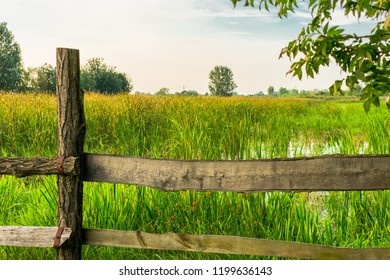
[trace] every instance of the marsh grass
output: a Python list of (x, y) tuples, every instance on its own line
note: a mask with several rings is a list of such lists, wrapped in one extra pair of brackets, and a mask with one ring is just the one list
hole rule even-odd
[[(384, 108), (375, 109), (366, 116), (360, 102), (345, 102), (281, 98), (267, 98), (163, 97), (130, 95), (108, 96), (88, 94), (84, 97), (87, 123), (85, 152), (177, 159), (239, 160), (320, 155), (334, 153), (352, 154), (359, 153), (389, 153), (389, 114)], [(83, 211), (84, 227), (125, 230), (138, 230), (156, 233), (217, 234), (304, 242), (318, 244), (358, 248), (365, 247), (389, 247), (390, 217), (390, 191), (366, 192), (295, 193), (268, 193), (248, 194), (209, 192), (184, 192), (164, 193), (150, 188), (128, 185), (85, 182), (84, 187), (84, 207)], [(0, 94), (0, 156), (56, 156), (56, 101), (54, 96), (41, 94), (33, 95)], [(27, 225), (56, 226), (57, 200), (56, 177), (52, 176), (17, 179), (4, 175), (0, 180), (0, 225)], [(84, 246), (83, 259), (258, 259), (258, 257), (167, 251), (126, 249), (106, 247)], [(56, 253), (51, 249), (0, 247), (0, 259), (53, 259)]]

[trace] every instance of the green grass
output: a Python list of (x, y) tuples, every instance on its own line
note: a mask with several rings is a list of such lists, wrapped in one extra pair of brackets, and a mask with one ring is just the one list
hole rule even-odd
[[(87, 123), (86, 152), (178, 159), (256, 159), (318, 155), (333, 153), (353, 154), (358, 153), (381, 154), (390, 152), (389, 113), (384, 108), (374, 109), (366, 116), (360, 102), (345, 102), (284, 98), (264, 98), (166, 97), (121, 95), (112, 97), (89, 94), (84, 98)], [(139, 230), (154, 233), (174, 232), (192, 234), (215, 234), (285, 240), (354, 248), (390, 246), (390, 191), (365, 192), (297, 193), (269, 193), (247, 194), (208, 192), (185, 192), (163, 193), (150, 188), (118, 184), (96, 183), (84, 183), (83, 227), (125, 230)], [(57, 152), (56, 131), (56, 100), (54, 96), (41, 94), (31, 95), (0, 94), (0, 156), (55, 156)], [(56, 226), (57, 200), (56, 177), (52, 176), (18, 179), (4, 175), (0, 180), (0, 225), (19, 225)], [(143, 250), (90, 246), (83, 246), (83, 259), (260, 259), (258, 257), (151, 250)], [(0, 259), (55, 259), (55, 249), (0, 247)]]

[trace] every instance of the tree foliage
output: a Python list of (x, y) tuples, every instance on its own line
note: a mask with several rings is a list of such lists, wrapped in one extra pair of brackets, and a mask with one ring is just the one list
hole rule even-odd
[(160, 96), (170, 95), (169, 94), (169, 89), (165, 87), (161, 88), (155, 93), (155, 95)]
[(199, 93), (195, 90), (184, 90), (180, 92), (176, 92), (175, 95), (186, 96), (199, 96)]
[(222, 96), (233, 96), (235, 88), (237, 88), (237, 86), (234, 81), (233, 77), (233, 73), (230, 68), (229, 68), (225, 66), (215, 66), (211, 71), (209, 74), (209, 80), (210, 78), (209, 86), (209, 90), (211, 94), (211, 95)]
[(45, 63), (45, 64), (37, 68), (36, 69), (36, 79), (37, 89), (41, 92), (46, 92), (55, 93), (56, 91), (56, 68), (49, 64)]
[(130, 92), (133, 87), (129, 78), (127, 78), (126, 74), (122, 73), (116, 71), (115, 67), (109, 66), (105, 63), (103, 58), (93, 58), (88, 60), (85, 66), (81, 70), (81, 87), (87, 91), (91, 91), (95, 92), (112, 94), (116, 93), (125, 92)]
[(22, 69), (23, 71), (20, 46), (16, 41), (11, 31), (7, 28), (7, 24), (4, 22), (0, 24), (0, 90), (10, 91), (14, 91), (18, 90), (21, 82), (22, 76)]
[[(308, 9), (311, 13), (312, 19), (301, 31), (296, 39), (291, 41), (281, 52), (280, 56), (288, 56), (292, 62), (289, 73), (301, 79), (304, 73), (309, 77), (313, 77), (318, 74), (321, 66), (329, 66), (332, 61), (336, 63), (346, 75), (345, 79), (336, 81), (328, 89), (334, 94), (341, 92), (343, 83), (352, 91), (357, 85), (362, 85), (361, 99), (365, 100), (364, 108), (367, 113), (372, 103), (379, 107), (379, 95), (390, 93), (390, 46), (390, 1), (378, 0), (311, 0), (307, 1), (287, 0), (245, 0), (245, 5), (254, 7), (257, 3), (259, 8), (269, 11), (272, 6), (277, 8), (279, 17), (287, 18), (288, 14), (300, 8)], [(344, 11), (345, 16), (352, 16), (358, 19), (363, 18), (372, 19), (375, 25), (369, 34), (363, 34), (349, 33), (339, 26), (331, 23), (336, 9)], [(241, 0), (231, 0), (234, 6)]]
[(273, 86), (269, 86), (267, 89), (267, 94), (270, 96), (274, 95), (275, 91), (274, 87)]
[(44, 65), (37, 67), (27, 69), (28, 73), (27, 80), (28, 78), (27, 90), (38, 92), (42, 92), (55, 93), (56, 91), (56, 68), (49, 64), (45, 63)]

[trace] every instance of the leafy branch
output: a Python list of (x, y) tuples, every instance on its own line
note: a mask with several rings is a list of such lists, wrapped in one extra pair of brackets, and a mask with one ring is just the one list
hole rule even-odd
[[(286, 17), (300, 5), (304, 5), (311, 11), (312, 19), (301, 31), (296, 39), (289, 42), (287, 46), (281, 50), (280, 57), (287, 56), (291, 62), (290, 70), (286, 73), (302, 79), (305, 72), (307, 77), (314, 78), (319, 72), (322, 66), (327, 67), (332, 62), (336, 63), (345, 74), (346, 78), (334, 82), (329, 88), (330, 92), (334, 94), (342, 93), (343, 84), (352, 89), (357, 86), (362, 86), (361, 100), (365, 100), (364, 108), (367, 113), (371, 105), (379, 106), (379, 96), (390, 93), (390, 49), (390, 1), (376, 0), (360, 0), (356, 1), (348, 0), (311, 0), (299, 3), (295, 0), (258, 0), (259, 9), (270, 11), (270, 6), (279, 7), (278, 17)], [(357, 19), (364, 17), (376, 20), (376, 24), (370, 34), (359, 35), (346, 33), (339, 25), (332, 26), (332, 21), (336, 8), (341, 8), (346, 15), (353, 14)], [(255, 6), (255, 0), (245, 0), (245, 6)], [(234, 7), (242, 0), (232, 0)]]

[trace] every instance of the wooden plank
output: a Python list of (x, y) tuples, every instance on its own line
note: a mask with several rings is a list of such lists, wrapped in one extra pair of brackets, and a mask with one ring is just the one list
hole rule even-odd
[(291, 191), (325, 191), (348, 190), (381, 190), (390, 188), (390, 173), (387, 169), (390, 165), (390, 155), (328, 156), (286, 159), (239, 161), (204, 161), (194, 160), (190, 161), (141, 158), (106, 155), (85, 154), (84, 161), (84, 180), (88, 181), (133, 184), (153, 187), (165, 191), (193, 190), (200, 191), (231, 191), (240, 192)]
[[(70, 156), (79, 157), (82, 163), (84, 141), (86, 129), (86, 123), (84, 113), (84, 98), (83, 93), (80, 87), (80, 69), (79, 50), (71, 49), (57, 48), (57, 76), (56, 85), (58, 101), (58, 156)], [(83, 184), (82, 177), (83, 171), (81, 166), (79, 176), (58, 175), (58, 225), (65, 227), (70, 227), (74, 233), (66, 246), (61, 247), (57, 252), (57, 259), (64, 259), (77, 260), (81, 259), (82, 237), (82, 213), (83, 191)]]
[[(0, 174), (8, 175), (12, 175), (18, 177), (22, 177), (34, 175), (49, 175), (58, 174), (57, 159), (53, 158), (32, 158), (10, 157), (0, 158)], [(79, 167), (80, 169), (79, 159), (76, 157), (69, 157), (64, 159), (62, 166), (63, 172), (66, 175), (79, 175)]]
[[(57, 231), (57, 227), (30, 227), (0, 226), (0, 246), (10, 246), (33, 247), (53, 247), (54, 241), (55, 236)], [(65, 228), (61, 236), (59, 244), (60, 246), (66, 242), (70, 237), (72, 232), (71, 228)]]
[(304, 259), (337, 259), (360, 260), (373, 259), (377, 260), (382, 259), (390, 259), (390, 248), (370, 248), (362, 249), (342, 248), (294, 242), (248, 238), (232, 236), (204, 235), (188, 235), (171, 233), (163, 234), (154, 234), (137, 231), (125, 231), (92, 229), (83, 229), (83, 244), (88, 245), (107, 246), (150, 249), (169, 250), (192, 251), (210, 253), (239, 254), (246, 255), (269, 256)]

